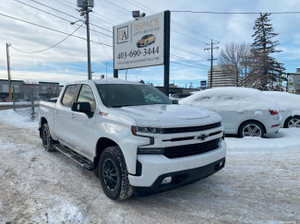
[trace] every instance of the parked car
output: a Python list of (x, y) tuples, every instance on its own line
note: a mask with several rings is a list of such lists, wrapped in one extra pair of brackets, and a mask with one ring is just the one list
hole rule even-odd
[(281, 121), (281, 117), (278, 111), (277, 105), (259, 90), (237, 87), (224, 87), (220, 88), (209, 89), (195, 93), (191, 96), (181, 100), (178, 102), (181, 104), (191, 105), (196, 107), (200, 107), (216, 111), (218, 113), (222, 116), (222, 121), (226, 134), (233, 134), (242, 137), (247, 136), (262, 137), (266, 134), (276, 133), (280, 129)]
[(137, 47), (140, 48), (148, 46), (150, 44), (154, 43), (156, 38), (155, 37), (153, 34), (147, 34), (149, 35), (144, 35), (137, 43)]
[(175, 93), (177, 94), (172, 94), (169, 98), (172, 100), (178, 100), (188, 97), (192, 95), (192, 93)]
[(270, 97), (277, 102), (277, 103), (279, 107), (279, 111), (282, 116), (282, 127), (286, 128), (295, 127), (300, 128), (300, 95), (293, 94), (285, 92), (273, 91), (266, 91), (263, 93)]

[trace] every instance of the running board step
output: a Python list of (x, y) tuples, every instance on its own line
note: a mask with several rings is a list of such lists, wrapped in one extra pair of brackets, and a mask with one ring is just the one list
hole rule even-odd
[(81, 165), (84, 168), (89, 170), (93, 170), (93, 163), (88, 160), (84, 157), (75, 152), (68, 148), (63, 146), (64, 145), (59, 144), (55, 144), (54, 147), (55, 149), (72, 159), (77, 163)]

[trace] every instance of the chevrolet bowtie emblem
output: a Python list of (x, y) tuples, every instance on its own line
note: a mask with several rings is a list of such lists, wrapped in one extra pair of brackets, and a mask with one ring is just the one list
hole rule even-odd
[(204, 140), (208, 137), (207, 135), (203, 134), (197, 137), (197, 139), (199, 139), (203, 141)]

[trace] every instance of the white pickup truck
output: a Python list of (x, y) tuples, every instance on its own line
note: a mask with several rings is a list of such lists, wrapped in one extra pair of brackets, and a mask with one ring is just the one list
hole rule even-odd
[(213, 174), (223, 168), (225, 163), (226, 145), (223, 138), (224, 134), (220, 116), (214, 112), (183, 105), (174, 104), (161, 92), (150, 85), (143, 84), (114, 79), (73, 82), (65, 86), (56, 102), (40, 102), (40, 135), (44, 147), (47, 151), (58, 150), (69, 156), (86, 168), (93, 170), (100, 180), (104, 193), (113, 200), (122, 200), (130, 197), (132, 193), (141, 194), (152, 194), (191, 183)]

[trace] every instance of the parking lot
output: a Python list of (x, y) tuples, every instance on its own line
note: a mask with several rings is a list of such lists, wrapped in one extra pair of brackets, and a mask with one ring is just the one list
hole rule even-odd
[[(300, 223), (299, 207), (300, 193), (299, 177), (300, 169), (300, 141), (296, 139), (300, 134), (300, 129), (283, 129), (273, 138), (227, 138), (227, 160), (225, 168), (216, 174), (193, 184), (170, 191), (146, 197), (135, 197), (122, 202), (116, 202), (107, 198), (101, 189), (99, 181), (90, 171), (85, 170), (66, 157), (57, 152), (49, 153), (43, 150), (36, 128), (38, 122), (21, 121), (22, 117), (18, 117), (14, 112), (1, 112), (0, 128), (0, 183), (0, 223), (114, 223)], [(8, 123), (4, 120), (11, 120), (15, 116), (15, 121)]]

